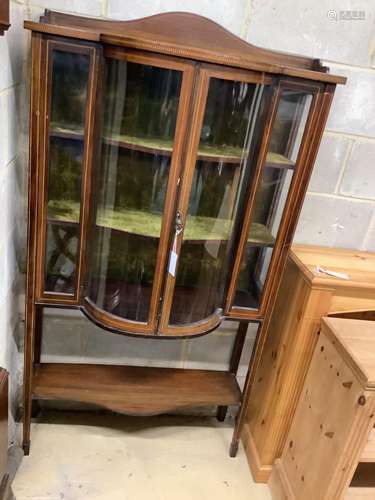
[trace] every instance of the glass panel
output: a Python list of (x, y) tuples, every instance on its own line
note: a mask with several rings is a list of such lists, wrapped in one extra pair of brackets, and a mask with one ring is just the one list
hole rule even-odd
[(78, 250), (82, 170), (84, 146), (83, 137), (86, 107), (90, 58), (85, 54), (54, 50), (52, 56), (51, 108), (50, 113), (48, 181), (47, 202), (47, 222), (45, 264), (45, 291), (52, 292), (73, 294), (75, 289), (76, 267)]
[(234, 301), (235, 306), (255, 309), (259, 307), (262, 292), (273, 252), (274, 243), (278, 232), (295, 169), (296, 162), (313, 96), (302, 91), (286, 89), (282, 91), (269, 144), (269, 150), (256, 196), (251, 221), (248, 241), (243, 258)]
[(102, 156), (100, 172), (97, 177), (99, 182), (97, 203), (96, 224), (93, 234), (92, 250), (93, 254), (89, 287), (89, 297), (102, 309), (130, 320), (147, 322), (156, 264), (166, 191), (170, 168), (182, 76), (180, 71), (172, 70), (116, 60), (108, 59), (106, 63), (106, 77)]
[(188, 211), (179, 260), (169, 324), (176, 325), (200, 321), (211, 315), (219, 308), (223, 306), (225, 288), (234, 253), (235, 243), (241, 223), (240, 218), (235, 216), (242, 211), (248, 187), (253, 177), (257, 154), (262, 134), (266, 109), (270, 101), (269, 96), (270, 88), (262, 85), (211, 78), (198, 151), (198, 156), (191, 188)]

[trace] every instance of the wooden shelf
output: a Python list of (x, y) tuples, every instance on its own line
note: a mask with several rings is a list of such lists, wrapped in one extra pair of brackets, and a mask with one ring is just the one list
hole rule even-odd
[[(171, 155), (173, 150), (173, 144), (170, 140), (166, 140), (153, 138), (145, 138), (123, 135), (116, 137), (112, 135), (111, 137), (104, 137), (104, 143), (113, 146), (121, 148), (154, 154)], [(198, 159), (203, 161), (220, 162), (228, 164), (240, 165), (243, 152), (242, 148), (227, 146), (226, 145), (220, 146), (201, 145), (198, 151)], [(293, 169), (295, 164), (283, 155), (271, 152), (267, 154), (266, 166), (272, 168), (280, 168)], [(50, 136), (58, 138), (76, 140), (83, 140), (83, 130), (74, 130), (56, 126), (52, 126)]]
[(236, 405), (240, 403), (241, 392), (234, 375), (228, 372), (199, 370), (102, 365), (68, 364), (41, 364), (36, 366), (33, 382), (33, 396), (39, 399), (53, 399), (75, 401), (85, 403), (89, 403), (115, 411), (132, 415), (149, 415), (158, 414), (182, 408), (212, 405)]
[(68, 128), (60, 126), (53, 124), (51, 124), (50, 131), (50, 137), (63, 139), (67, 139), (81, 141), (84, 139), (83, 131), (80, 127), (79, 129), (75, 129), (71, 127)]
[[(156, 238), (160, 237), (162, 218), (162, 214), (151, 213), (147, 212), (132, 210), (100, 210), (97, 215), (97, 226), (104, 227), (137, 235)], [(196, 216), (189, 216), (184, 233), (184, 239), (193, 242), (226, 240), (230, 229), (230, 221), (208, 217)], [(65, 201), (50, 201), (48, 205), (48, 217), (50, 221), (57, 221), (74, 223), (78, 223), (80, 206), (78, 202)], [(248, 243), (259, 246), (272, 246), (274, 243), (274, 239), (269, 230), (264, 225), (257, 223), (252, 223)]]
[(374, 463), (375, 465), (375, 427), (370, 434), (369, 438), (364, 449), (360, 459), (360, 462), (367, 462)]

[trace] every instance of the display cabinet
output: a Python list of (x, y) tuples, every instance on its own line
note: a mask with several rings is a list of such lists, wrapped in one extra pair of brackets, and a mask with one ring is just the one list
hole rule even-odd
[[(32, 31), (32, 68), (26, 349), (24, 449), (28, 452), (31, 399), (52, 398), (86, 401), (127, 413), (150, 414), (186, 406), (219, 405), (222, 418), (227, 404), (241, 405), (241, 394), (235, 376), (248, 322), (261, 320), (275, 295), (335, 88), (346, 79), (331, 75), (317, 60), (269, 51), (251, 46), (208, 19), (185, 13), (166, 13), (134, 21), (115, 21), (78, 17), (47, 11), (39, 23), (25, 22)], [(228, 372), (223, 372), (78, 365), (47, 365), (39, 361), (44, 307), (78, 308), (103, 329), (103, 343), (110, 332), (170, 339), (206, 334), (218, 327), (225, 318), (241, 322)]]

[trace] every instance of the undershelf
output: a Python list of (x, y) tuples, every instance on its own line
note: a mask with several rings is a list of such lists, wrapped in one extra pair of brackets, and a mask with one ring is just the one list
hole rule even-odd
[(239, 405), (241, 393), (235, 376), (229, 372), (217, 371), (125, 366), (73, 364), (45, 364), (35, 366), (33, 382), (33, 396), (38, 399), (72, 401), (92, 404), (114, 411), (131, 415), (153, 415), (184, 408), (199, 407), (213, 405)]
[[(161, 232), (162, 214), (158, 214), (139, 210), (121, 210), (117, 209), (113, 210), (99, 210), (97, 216), (97, 225), (101, 227), (107, 228), (141, 236), (159, 238)], [(231, 221), (222, 219), (216, 219), (211, 217), (195, 216), (188, 216), (186, 226), (184, 232), (184, 240), (191, 242), (227, 240)], [(74, 223), (78, 223), (79, 219), (80, 204), (70, 201), (58, 201), (54, 200), (49, 202), (48, 209), (48, 215), (51, 222), (57, 221)], [(272, 246), (274, 243), (274, 238), (266, 226), (259, 223), (252, 223), (250, 229), (248, 243), (259, 246)]]
[[(127, 135), (115, 135), (113, 134), (109, 137), (104, 137), (103, 142), (109, 145), (130, 150), (134, 150), (150, 154), (171, 155), (173, 148), (173, 142), (169, 140), (154, 138), (129, 136)], [(224, 145), (219, 146), (203, 144), (199, 146), (198, 155), (198, 160), (224, 163), (228, 164), (241, 165), (243, 157), (243, 148)], [(276, 153), (270, 152), (267, 154), (266, 163), (266, 167), (293, 169), (295, 164), (283, 155)], [(73, 130), (53, 125), (51, 132), (51, 136), (63, 139), (78, 140), (83, 140), (83, 130)]]

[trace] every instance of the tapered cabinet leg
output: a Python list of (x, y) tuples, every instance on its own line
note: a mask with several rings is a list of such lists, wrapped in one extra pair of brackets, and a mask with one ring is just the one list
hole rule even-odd
[(236, 457), (239, 445), (239, 443), (242, 427), (242, 419), (243, 407), (243, 403), (242, 403), (239, 409), (236, 419), (229, 452), (230, 457)]
[[(237, 373), (245, 341), (248, 328), (248, 322), (240, 322), (238, 328), (231, 356), (229, 370), (235, 376)], [(217, 410), (217, 419), (220, 421), (224, 421), (227, 413), (228, 407), (226, 406), (219, 406)], [(232, 444), (230, 450), (230, 455), (231, 457), (236, 455), (238, 447), (238, 441), (236, 445), (232, 440)]]
[(23, 410), (23, 441), (22, 446), (25, 455), (28, 455), (30, 450), (30, 432), (33, 407), (32, 394), (32, 384), (34, 352), (34, 348), (35, 330), (37, 325), (36, 318), (36, 306), (33, 304), (27, 304), (26, 311), (26, 325), (24, 355), (24, 377)]
[[(25, 373), (24, 377), (24, 401), (23, 424), (23, 440), (22, 444), (23, 450), (25, 455), (29, 455), (30, 445), (30, 438), (31, 416), (32, 412), (31, 389), (31, 382), (27, 381), (27, 378), (29, 378), (29, 375)], [(28, 374), (30, 371), (28, 368), (27, 370)], [(26, 373), (26, 365), (25, 367), (25, 371)]]
[[(246, 378), (245, 385), (242, 396), (242, 401), (237, 415), (231, 444), (229, 453), (231, 457), (235, 457), (237, 453), (246, 409), (246, 404), (244, 404), (248, 397), (250, 384), (250, 370), (252, 366), (256, 350), (256, 346), (254, 346)], [(248, 323), (240, 322), (235, 345), (238, 344), (234, 349), (232, 356), (232, 362), (237, 363), (236, 368), (236, 373), (240, 359), (240, 355), (244, 344)]]
[(30, 449), (30, 439), (31, 417), (31, 407), (24, 407), (23, 424), (23, 437), (22, 446), (24, 453), (25, 456), (29, 455)]
[(231, 441), (230, 449), (229, 453), (232, 458), (236, 457), (238, 451), (239, 443), (239, 439), (234, 437), (233, 435), (232, 443)]
[[(27, 441), (25, 441), (25, 437), (24, 436), (22, 447), (25, 457), (26, 455), (27, 457), (30, 453), (30, 439)], [(25, 422), (24, 424), (24, 430), (25, 428)]]
[(218, 421), (222, 422), (225, 420), (228, 408), (227, 406), (218, 406), (217, 410), (216, 417)]
[(31, 418), (37, 416), (39, 412), (39, 406), (37, 401), (33, 400), (32, 395), (32, 384), (34, 363), (39, 363), (41, 355), (42, 334), (43, 326), (43, 306), (28, 303), (26, 309), (26, 324), (25, 343), (24, 366), (24, 407), (23, 430), (23, 448), (25, 456), (29, 454), (30, 446), (30, 438)]

